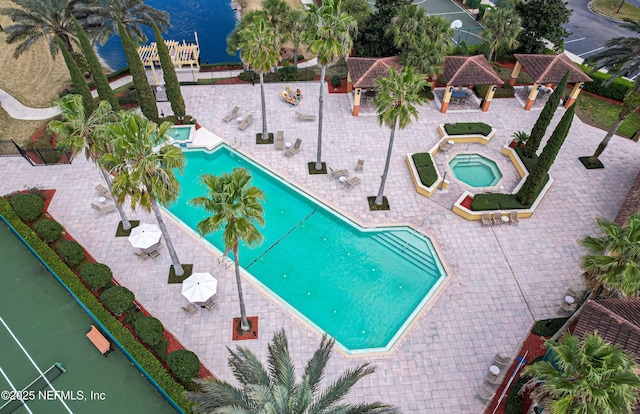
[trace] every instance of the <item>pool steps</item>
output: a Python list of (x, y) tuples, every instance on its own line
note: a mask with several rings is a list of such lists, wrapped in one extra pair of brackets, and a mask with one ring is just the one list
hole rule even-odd
[(437, 278), (441, 276), (441, 273), (432, 256), (413, 246), (410, 241), (407, 241), (400, 237), (392, 233), (385, 232), (373, 235), (372, 239), (393, 251), (403, 256), (410, 262), (431, 275), (432, 277)]

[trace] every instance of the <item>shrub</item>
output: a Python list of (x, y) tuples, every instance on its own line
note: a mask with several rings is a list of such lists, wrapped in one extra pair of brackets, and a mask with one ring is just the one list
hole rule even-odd
[(437, 180), (437, 173), (431, 155), (428, 153), (416, 153), (418, 154), (413, 154), (412, 158), (422, 184), (429, 187)]
[(16, 214), (24, 221), (33, 221), (40, 217), (44, 208), (44, 201), (38, 196), (30, 194), (21, 194), (14, 195), (11, 200), (11, 204)]
[(163, 333), (164, 329), (162, 323), (157, 319), (153, 317), (148, 316), (144, 316), (139, 318), (134, 322), (134, 326), (136, 333), (140, 339), (146, 343), (151, 346), (157, 345), (163, 337)]
[(603, 84), (612, 76), (608, 73), (604, 73), (596, 71), (592, 71), (592, 69), (587, 66), (581, 65), (577, 65), (594, 80), (594, 81), (585, 83), (584, 90), (607, 98), (623, 101), (625, 97), (634, 86), (634, 82), (620, 78), (615, 79), (610, 85), (606, 86)]
[(519, 393), (524, 385), (531, 378), (528, 376), (521, 376), (515, 381), (513, 386), (510, 392), (506, 403), (505, 412), (507, 414), (522, 414), (523, 410), (523, 406), (522, 395)]
[(111, 281), (113, 277), (111, 269), (107, 265), (99, 263), (88, 263), (83, 266), (80, 272), (80, 275), (84, 281), (88, 284), (93, 291), (95, 291), (108, 285)]
[(475, 9), (479, 8), (480, 4), (481, 4), (481, 0), (468, 0), (467, 2), (467, 6), (471, 9)]
[(82, 262), (85, 258), (84, 250), (82, 246), (76, 242), (70, 240), (66, 240), (59, 244), (58, 252), (63, 259), (72, 267), (76, 266)]
[(46, 219), (40, 221), (35, 224), (34, 229), (37, 233), (43, 240), (47, 242), (51, 242), (55, 241), (59, 238), (61, 234), (63, 229), (60, 224), (53, 220)]
[(540, 320), (535, 323), (532, 329), (532, 334), (541, 336), (546, 337), (550, 337), (554, 335), (564, 324), (569, 318), (559, 318)]
[(244, 81), (251, 81), (253, 78), (254, 80), (258, 79), (258, 76), (256, 72), (249, 70), (251, 71), (247, 71), (241, 72), (238, 76), (238, 78)]
[(423, 99), (428, 100), (432, 100), (434, 99), (434, 95), (431, 89), (430, 85), (425, 85), (419, 92), (420, 97)]
[(335, 88), (340, 87), (341, 83), (341, 80), (339, 76), (337, 75), (333, 75), (330, 79), (331, 86), (332, 86)]
[(152, 348), (156, 354), (161, 360), (166, 362), (167, 356), (168, 341), (166, 338), (162, 337), (158, 343), (156, 345), (152, 346)]
[(166, 363), (179, 380), (186, 382), (190, 382), (193, 378), (197, 377), (200, 367), (200, 362), (196, 354), (187, 350), (178, 350), (169, 354)]
[(486, 136), (492, 131), (492, 127), (484, 123), (477, 122), (465, 123), (445, 124), (444, 128), (448, 135), (460, 135), (477, 134), (481, 135)]
[(297, 78), (298, 70), (295, 66), (287, 65), (284, 66), (278, 70), (276, 74), (278, 80), (282, 82), (287, 82), (295, 80)]
[(130, 309), (133, 303), (135, 297), (133, 293), (125, 287), (119, 286), (115, 286), (106, 290), (100, 294), (100, 298), (107, 308), (111, 310), (115, 314), (119, 316), (124, 312)]
[(475, 195), (471, 206), (473, 211), (499, 210), (522, 209), (528, 207), (523, 205), (522, 205), (516, 200), (515, 195), (511, 194), (489, 193), (477, 194)]
[[(512, 98), (515, 96), (515, 92), (514, 87), (507, 83), (497, 88), (494, 94), (494, 98)], [(490, 85), (474, 85), (474, 93), (480, 98), (485, 98), (487, 94), (488, 89)]]

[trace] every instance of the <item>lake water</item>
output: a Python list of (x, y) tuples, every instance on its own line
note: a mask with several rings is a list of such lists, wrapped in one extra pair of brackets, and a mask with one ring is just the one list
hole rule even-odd
[[(184, 40), (188, 43), (195, 43), (195, 36), (193, 32), (197, 32), (200, 49), (201, 63), (210, 63), (240, 61), (239, 56), (231, 56), (226, 53), (226, 37), (234, 28), (237, 20), (236, 14), (232, 8), (230, 0), (147, 0), (146, 4), (169, 13), (171, 26), (163, 36), (164, 40), (175, 40), (180, 42)], [(105, 45), (97, 48), (100, 55), (111, 69), (117, 70), (127, 66), (119, 37), (114, 35)], [(148, 39), (147, 44), (154, 41), (152, 28), (143, 27)]]

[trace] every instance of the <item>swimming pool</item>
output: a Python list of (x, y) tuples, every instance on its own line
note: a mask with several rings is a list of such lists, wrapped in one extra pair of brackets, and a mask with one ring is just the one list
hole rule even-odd
[[(252, 249), (241, 246), (240, 261), (242, 266), (260, 283), (317, 329), (328, 332), (348, 351), (356, 352), (388, 350), (446, 277), (446, 272), (430, 240), (409, 227), (363, 229), (292, 186), (283, 182), (240, 154), (223, 145), (213, 152), (197, 150), (184, 151), (187, 159), (184, 175), (177, 175), (182, 188), (178, 201), (169, 208), (170, 212), (192, 229), (208, 214), (202, 210), (188, 205), (188, 200), (206, 193), (199, 177), (203, 174), (219, 174), (240, 166), (248, 169), (253, 177), (252, 183), (265, 192), (265, 227), (261, 229), (265, 241), (259, 247)], [(219, 249), (224, 249), (220, 232), (207, 236), (206, 240)], [(251, 304), (246, 303), (250, 313)]]
[(164, 138), (160, 141), (163, 143), (169, 140), (170, 144), (176, 142), (181, 144), (182, 143), (191, 142), (193, 139), (193, 135), (195, 131), (195, 125), (175, 125), (169, 128)]
[(473, 187), (489, 187), (494, 186), (502, 179), (502, 174), (499, 168), (495, 162), (479, 154), (458, 154), (448, 163), (457, 179)]

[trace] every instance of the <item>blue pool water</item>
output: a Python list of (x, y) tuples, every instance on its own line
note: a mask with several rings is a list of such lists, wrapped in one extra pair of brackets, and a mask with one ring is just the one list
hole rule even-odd
[[(239, 56), (231, 56), (226, 53), (226, 37), (234, 29), (236, 22), (236, 15), (232, 9), (230, 0), (147, 0), (146, 4), (169, 13), (171, 26), (163, 36), (164, 40), (175, 40), (180, 42), (184, 40), (188, 43), (195, 43), (194, 32), (197, 32), (200, 48), (201, 63), (210, 63), (240, 61)], [(114, 35), (104, 46), (98, 46), (98, 52), (112, 70), (117, 70), (127, 66), (119, 37)], [(143, 26), (144, 31), (148, 38), (147, 44), (155, 41), (152, 29)]]
[(502, 177), (502, 173), (495, 162), (479, 154), (459, 154), (450, 161), (449, 165), (457, 179), (473, 187), (487, 187), (494, 186), (499, 182)]
[[(279, 180), (256, 165), (227, 147), (223, 146), (214, 152), (186, 151), (187, 160), (185, 172), (179, 179), (182, 189), (178, 201), (168, 209), (193, 230), (208, 214), (187, 204), (192, 198), (205, 194), (205, 188), (200, 179), (201, 174), (221, 174), (239, 166), (248, 168), (253, 177), (252, 184), (265, 191), (265, 227), (260, 229), (265, 239), (261, 245), (253, 249), (242, 246), (240, 250), (240, 264), (262, 284), (322, 331), (326, 331), (349, 351), (378, 350), (390, 347), (447, 275), (430, 240), (407, 227), (397, 227), (386, 229), (365, 230), (337, 215), (318, 202)], [(210, 235), (206, 239), (220, 250), (224, 249), (220, 232)], [(248, 313), (252, 314), (252, 303), (247, 303)], [(233, 280), (220, 280), (221, 283), (235, 284)]]

